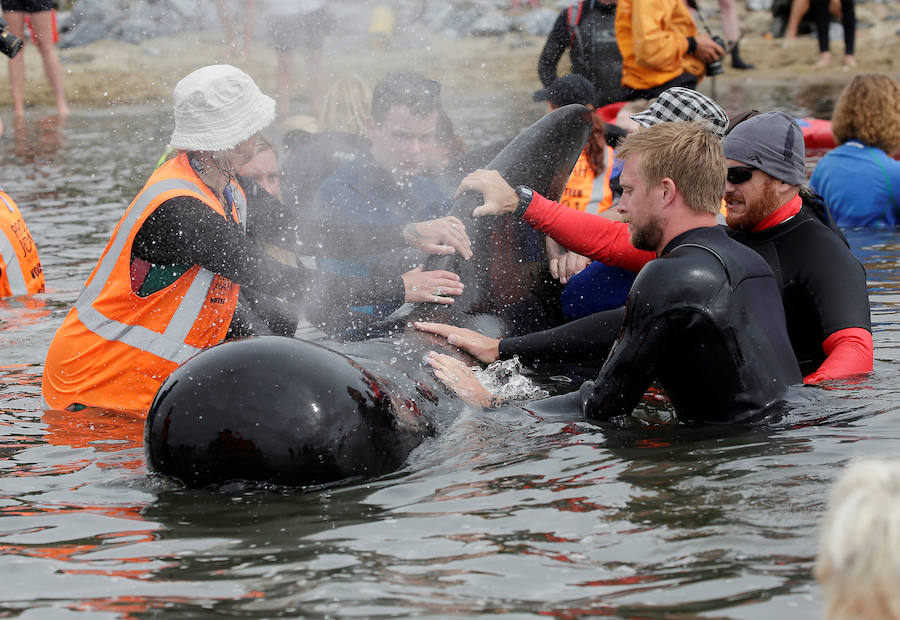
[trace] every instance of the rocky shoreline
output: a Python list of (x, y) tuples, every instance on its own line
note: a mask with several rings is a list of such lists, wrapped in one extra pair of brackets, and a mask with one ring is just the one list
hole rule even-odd
[[(371, 2), (353, 3), (359, 10), (345, 14), (338, 12), (339, 26), (326, 41), (325, 72), (334, 76), (355, 73), (374, 81), (390, 69), (412, 66), (444, 83), (446, 88), (523, 93), (539, 88), (536, 65), (546, 34), (562, 4), (544, 3), (543, 9), (508, 11), (509, 1), (483, 0), (462, 12), (454, 2), (455, 22), (448, 7), (441, 15), (420, 13), (404, 26), (399, 18), (390, 40), (374, 37), (368, 32)], [(275, 92), (275, 55), (262, 34), (247, 55), (233, 52), (224, 44), (212, 2), (181, 3), (185, 5), (204, 7), (212, 13), (192, 22), (206, 24), (207, 30), (178, 32), (130, 42), (132, 29), (119, 27), (120, 38), (107, 38), (60, 49), (67, 97), (74, 111), (101, 109), (112, 105), (168, 103), (176, 80), (198, 66), (225, 61), (247, 70), (267, 92)], [(770, 11), (746, 11), (742, 6), (743, 56), (757, 66), (749, 72), (729, 69), (718, 79), (725, 88), (731, 83), (771, 84), (781, 82), (846, 82), (852, 73), (840, 66), (841, 41), (832, 42), (836, 59), (832, 68), (815, 71), (810, 67), (819, 55), (814, 37), (807, 35), (790, 42), (766, 37), (772, 21)], [(900, 56), (897, 52), (900, 35), (900, 3), (858, 2), (857, 72), (883, 72), (900, 77)], [(39, 55), (32, 45), (25, 46), (27, 81), (26, 96), (35, 113), (52, 113), (52, 95), (44, 79)], [(298, 57), (297, 68), (301, 82), (296, 93), (298, 110), (303, 111), (302, 73), (305, 63)], [(11, 104), (9, 88), (0, 89), (0, 105), (6, 118)], [(715, 30), (715, 12), (708, 2), (703, 5)], [(154, 17), (143, 14), (135, 23)], [(62, 36), (62, 45), (75, 29)], [(565, 72), (565, 57), (559, 69)], [(256, 32), (262, 31), (259, 19)]]

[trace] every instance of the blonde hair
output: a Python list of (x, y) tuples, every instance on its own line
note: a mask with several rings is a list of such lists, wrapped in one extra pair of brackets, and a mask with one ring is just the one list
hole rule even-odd
[(832, 130), (839, 144), (855, 139), (869, 146), (877, 147), (891, 155), (900, 145), (900, 82), (890, 76), (882, 74), (861, 74), (853, 77), (838, 99), (832, 117)]
[(255, 143), (254, 156), (259, 154), (268, 150), (272, 151), (275, 155), (277, 161), (279, 159), (277, 150), (272, 143), (266, 137), (261, 134), (259, 134)]
[(371, 90), (359, 76), (351, 76), (337, 79), (326, 92), (324, 96), (321, 111), (318, 118), (318, 126), (320, 131), (337, 131), (365, 135), (367, 121), (370, 117), (371, 107)]
[(829, 620), (892, 620), (900, 617), (900, 503), (900, 459), (870, 459), (850, 464), (831, 490), (827, 512), (822, 526), (819, 553), (813, 572), (823, 587), (825, 602), (825, 617)]
[(666, 178), (672, 179), (686, 204), (696, 212), (718, 213), (724, 192), (727, 169), (721, 143), (715, 133), (698, 123), (690, 122), (666, 122), (657, 124), (630, 135), (617, 148), (617, 158), (627, 159), (631, 155), (641, 156), (639, 175), (648, 188), (654, 186)]

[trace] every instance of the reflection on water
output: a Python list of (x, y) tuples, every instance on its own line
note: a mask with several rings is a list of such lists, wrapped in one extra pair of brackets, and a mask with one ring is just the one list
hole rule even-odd
[[(190, 491), (146, 473), (139, 420), (96, 411), (67, 414), (40, 411), (40, 378), (47, 345), (99, 255), (117, 219), (150, 172), (172, 128), (165, 109), (133, 108), (83, 113), (56, 127), (37, 123), (27, 127), (28, 140), (0, 137), (0, 183), (16, 198), (37, 241), (47, 276), (46, 294), (0, 302), (0, 556), (2, 615), (88, 611), (110, 617), (142, 617), (164, 610), (185, 617), (231, 615), (243, 617), (514, 614), (522, 617), (603, 615), (616, 617), (819, 618), (819, 593), (810, 575), (826, 490), (849, 458), (896, 454), (900, 446), (898, 361), (900, 357), (900, 234), (848, 230), (848, 238), (868, 270), (876, 347), (876, 373), (860, 381), (803, 390), (803, 399), (785, 419), (764, 428), (694, 429), (640, 422), (622, 426), (563, 423), (511, 409), (478, 414), (467, 411), (445, 433), (418, 448), (403, 471), (376, 481), (304, 492), (234, 484), (216, 491)], [(446, 95), (468, 145), (476, 146), (513, 133), (542, 113), (523, 91), (504, 106), (484, 106), (482, 94)], [(782, 105), (800, 115), (809, 115), (837, 93), (751, 87), (719, 94), (728, 109)], [(642, 418), (659, 421), (658, 403), (642, 403)]]

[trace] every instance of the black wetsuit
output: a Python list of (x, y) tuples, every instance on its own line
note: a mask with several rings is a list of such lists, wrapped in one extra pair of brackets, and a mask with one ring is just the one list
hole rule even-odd
[[(619, 335), (596, 380), (583, 383), (580, 393), (582, 410), (587, 419), (602, 420), (631, 412), (654, 380), (665, 390), (680, 420), (713, 423), (727, 423), (750, 419), (778, 403), (789, 385), (800, 383), (802, 378), (788, 338), (779, 288), (768, 266), (757, 253), (730, 239), (722, 227), (707, 227), (687, 231), (670, 242), (659, 259), (649, 262), (637, 276), (627, 301)], [(605, 319), (593, 314), (582, 328)], [(602, 314), (608, 322), (614, 320), (616, 311)]]
[[(594, 84), (601, 99), (599, 106), (623, 100), (627, 91), (621, 86), (621, 74), (622, 60), (615, 38), (615, 17), (616, 5), (601, 4), (595, 0), (586, 0), (582, 2), (574, 2), (571, 6), (561, 11), (549, 35), (538, 61), (538, 76), (545, 88), (557, 79), (557, 65), (565, 50), (569, 49), (573, 73), (584, 76)], [(577, 19), (577, 28), (572, 26)]]
[[(135, 237), (131, 255), (159, 267), (167, 268), (170, 274), (164, 281), (172, 281), (195, 263), (242, 286), (242, 294), (254, 292), (248, 300), (257, 317), (248, 316), (246, 307), (236, 312), (235, 320), (246, 323), (234, 335), (271, 332), (292, 336), (301, 311), (346, 306), (347, 302), (402, 301), (404, 296), (402, 281), (399, 277), (354, 277), (286, 265), (272, 257), (258, 242), (265, 242), (302, 255), (307, 254), (300, 225), (295, 216), (296, 210), (286, 208), (250, 180), (241, 179), (248, 201), (247, 233), (233, 220), (223, 218), (199, 200), (189, 197), (176, 197), (162, 203), (146, 220)], [(153, 285), (138, 294), (155, 293)]]
[(770, 266), (781, 289), (789, 333), (796, 357), (804, 374), (812, 372), (820, 366), (826, 357), (822, 344), (829, 335), (847, 328), (860, 328), (872, 331), (865, 269), (849, 250), (846, 240), (838, 230), (828, 226), (828, 216), (823, 204), (814, 196), (802, 195), (804, 206), (796, 216), (766, 230), (747, 233), (726, 229), (731, 237), (759, 253)]

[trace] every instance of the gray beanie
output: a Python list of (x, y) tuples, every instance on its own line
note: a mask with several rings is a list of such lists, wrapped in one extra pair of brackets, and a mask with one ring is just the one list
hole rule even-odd
[(757, 168), (773, 177), (791, 185), (802, 185), (805, 180), (805, 147), (802, 131), (794, 118), (781, 111), (772, 111), (752, 117), (736, 125), (723, 141), (723, 146), (725, 157)]

